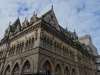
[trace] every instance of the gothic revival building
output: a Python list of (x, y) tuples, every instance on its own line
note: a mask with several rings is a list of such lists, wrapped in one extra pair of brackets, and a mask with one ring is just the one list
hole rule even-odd
[(30, 22), (25, 18), (24, 22), (21, 25), (19, 18), (11, 25), (10, 23), (8, 27), (5, 31), (4, 38), (1, 40), (0, 45), (0, 75), (97, 75), (95, 59), (94, 57), (93, 50), (85, 44), (81, 42), (80, 42), (79, 38), (75, 32), (72, 32), (66, 29), (62, 28), (59, 24), (54, 13), (53, 8), (44, 14), (40, 17), (37, 17), (37, 14), (34, 13), (30, 20)]

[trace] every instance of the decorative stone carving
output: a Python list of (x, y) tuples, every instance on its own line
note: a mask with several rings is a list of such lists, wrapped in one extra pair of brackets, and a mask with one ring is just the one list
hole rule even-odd
[(31, 66), (29, 62), (27, 61), (24, 66), (24, 73), (30, 73), (31, 71)]
[(4, 74), (5, 75), (10, 75), (10, 67), (9, 65), (6, 69), (6, 70)]
[(30, 25), (31, 25), (37, 21), (38, 19), (37, 15), (34, 11), (32, 18), (31, 16)]
[(55, 58), (50, 57), (51, 60), (54, 66), (55, 60), (56, 62)]
[(23, 23), (22, 24), (22, 28), (26, 28), (29, 24), (28, 20), (27, 20), (25, 16), (25, 19)]
[(11, 75), (19, 75), (19, 67), (17, 63), (13, 69), (13, 74)]
[(21, 60), (21, 65), (22, 63), (25, 59), (27, 57), (22, 57)]
[(38, 30), (36, 30), (35, 35), (35, 40), (37, 40), (38, 36)]

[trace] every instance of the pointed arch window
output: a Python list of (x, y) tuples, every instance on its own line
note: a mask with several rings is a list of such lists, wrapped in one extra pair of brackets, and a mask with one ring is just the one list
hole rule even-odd
[(46, 61), (43, 66), (43, 67), (42, 71), (44, 75), (51, 75), (52, 71), (51, 65), (50, 65), (49, 61)]
[(70, 72), (67, 66), (66, 68), (65, 66), (64, 75), (70, 75)]
[(28, 48), (28, 39), (25, 44), (25, 50), (29, 49)]
[(34, 46), (34, 38), (32, 38), (31, 43), (31, 48), (35, 47)]
[(30, 75), (31, 73), (31, 65), (29, 61), (26, 61), (22, 68), (22, 75)]
[(72, 75), (76, 75), (75, 69), (72, 69)]
[(46, 41), (47, 43), (46, 36), (44, 36), (43, 41), (43, 47), (46, 48), (47, 48), (47, 46), (46, 43), (47, 45)]
[(6, 71), (5, 69), (4, 75), (10, 75), (10, 66), (7, 66)]
[(55, 75), (62, 75), (61, 68), (59, 64), (55, 67)]
[(19, 71), (19, 66), (20, 65), (16, 64), (13, 69), (12, 74), (13, 75), (19, 75), (20, 69)]

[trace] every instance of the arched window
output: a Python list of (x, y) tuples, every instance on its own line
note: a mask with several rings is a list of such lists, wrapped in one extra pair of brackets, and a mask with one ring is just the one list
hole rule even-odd
[(20, 69), (19, 71), (19, 66), (20, 65), (16, 64), (13, 69), (12, 74), (13, 75), (19, 75)]
[(70, 75), (70, 72), (67, 66), (66, 68), (65, 66), (64, 75)]
[(21, 53), (23, 51), (24, 47), (24, 42), (22, 42), (21, 45)]
[(21, 42), (19, 45), (19, 53), (23, 52), (22, 51), (21, 46)]
[(49, 45), (49, 50), (52, 51), (52, 40), (50, 38)]
[(19, 43), (17, 46), (16, 54), (20, 53), (19, 52)]
[(27, 45), (27, 50), (31, 49), (30, 48), (30, 40), (28, 40)]
[(47, 43), (46, 36), (44, 36), (43, 41), (43, 47), (46, 48), (47, 48)]
[(30, 75), (31, 73), (31, 65), (29, 61), (26, 61), (22, 68), (22, 75)]
[(54, 42), (54, 51), (56, 54), (57, 50), (57, 44), (58, 43)]
[(43, 65), (42, 74), (46, 74), (44, 75), (48, 74), (46, 75), (51, 75), (52, 71), (51, 65), (50, 65), (49, 61), (46, 61)]
[(5, 69), (4, 75), (10, 75), (10, 66), (7, 66), (6, 71)]
[(55, 68), (55, 75), (62, 75), (62, 73), (60, 65), (58, 64)]
[(75, 69), (72, 69), (72, 75), (76, 75)]
[(13, 56), (15, 52), (15, 44), (13, 47)]
[(36, 30), (35, 34), (35, 38), (37, 41), (38, 35), (38, 30)]
[(29, 49), (28, 48), (28, 39), (25, 44), (25, 50)]
[(31, 48), (35, 47), (34, 46), (34, 38), (32, 38), (31, 43)]
[(75, 58), (74, 51), (70, 51), (70, 59), (74, 61), (75, 61)]

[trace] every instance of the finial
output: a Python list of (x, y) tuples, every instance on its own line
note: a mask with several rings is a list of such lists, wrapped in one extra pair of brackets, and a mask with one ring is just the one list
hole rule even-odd
[(34, 10), (33, 16), (37, 16), (37, 12), (36, 14)]
[(52, 11), (53, 9), (53, 4), (51, 7)]
[(27, 20), (26, 16), (25, 18), (25, 22)]
[(9, 22), (9, 25), (11, 25), (11, 22)]
[(74, 28), (74, 32), (77, 32), (75, 30)]
[(33, 16), (35, 16), (35, 12), (34, 10)]
[(37, 16), (37, 12), (35, 15)]
[(67, 26), (66, 29), (67, 31)]

